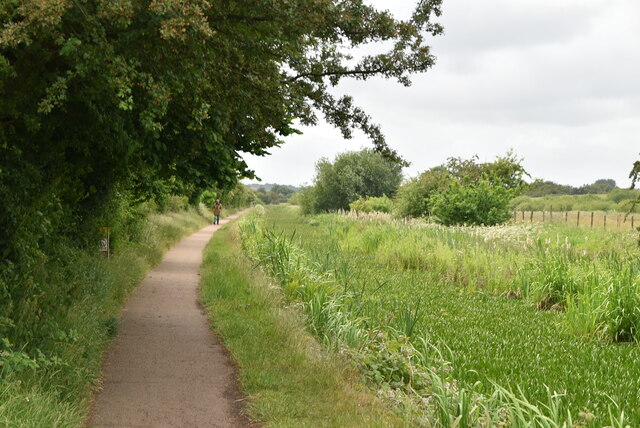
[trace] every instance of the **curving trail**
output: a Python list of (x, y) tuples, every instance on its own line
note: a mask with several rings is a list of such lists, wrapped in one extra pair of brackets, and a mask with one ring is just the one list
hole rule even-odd
[[(170, 250), (159, 265), (150, 272), (123, 309), (118, 337), (107, 353), (103, 367), (103, 386), (96, 395), (89, 425), (104, 427), (243, 427), (252, 425), (249, 420), (241, 415), (240, 394), (237, 387), (235, 368), (226, 353), (225, 349), (210, 330), (206, 314), (198, 301), (199, 272), (203, 249), (213, 234), (220, 226), (210, 225), (183, 240)], [(221, 225), (240, 214), (221, 220)]]

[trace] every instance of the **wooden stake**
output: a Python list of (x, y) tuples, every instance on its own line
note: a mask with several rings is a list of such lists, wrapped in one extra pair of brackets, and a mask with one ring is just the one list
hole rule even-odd
[(578, 211), (577, 216), (577, 220), (576, 225), (579, 226), (580, 224), (580, 211)]
[(591, 212), (591, 229), (593, 229), (594, 221), (594, 212)]

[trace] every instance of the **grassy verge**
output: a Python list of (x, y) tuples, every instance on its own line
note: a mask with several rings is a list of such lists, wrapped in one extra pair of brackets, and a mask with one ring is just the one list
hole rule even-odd
[(119, 311), (127, 297), (150, 269), (160, 261), (164, 252), (183, 237), (207, 224), (207, 220), (195, 210), (175, 213), (151, 214), (134, 225), (135, 233), (121, 235), (111, 259), (61, 243), (43, 258), (43, 262), (33, 273), (28, 284), (24, 284), (26, 297), (13, 319), (0, 317), (2, 340), (0, 344), (0, 427), (76, 427), (82, 425), (91, 401), (91, 392), (99, 378), (102, 354), (117, 331)]
[(274, 426), (333, 426), (337, 427), (360, 426), (400, 426), (405, 423), (402, 419), (382, 407), (376, 398), (360, 384), (358, 374), (340, 357), (323, 349), (304, 329), (305, 322), (299, 307), (287, 305), (281, 291), (242, 254), (236, 226), (232, 224), (217, 232), (207, 247), (202, 271), (201, 298), (208, 311), (212, 326), (220, 335), (240, 369), (240, 381), (243, 392), (248, 395), (247, 410), (252, 419)]

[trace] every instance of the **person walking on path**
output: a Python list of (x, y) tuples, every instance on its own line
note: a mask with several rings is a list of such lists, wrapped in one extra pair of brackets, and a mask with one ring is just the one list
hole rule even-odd
[(220, 199), (216, 199), (215, 204), (214, 202), (213, 209), (214, 219), (213, 224), (219, 224), (221, 212), (223, 208)]

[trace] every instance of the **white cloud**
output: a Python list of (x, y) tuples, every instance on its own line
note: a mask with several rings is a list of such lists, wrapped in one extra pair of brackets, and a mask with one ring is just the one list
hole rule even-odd
[[(525, 159), (525, 165), (534, 176), (575, 185), (591, 182), (599, 178), (613, 178), (621, 185), (628, 185), (628, 173), (640, 150), (640, 49), (640, 2), (632, 0), (482, 0), (445, 0), (443, 22), (446, 34), (432, 43), (439, 61), (431, 71), (415, 78), (413, 87), (403, 89), (397, 83), (380, 79), (342, 84), (338, 89), (349, 93), (382, 125), (390, 144), (413, 163), (406, 173), (412, 175), (443, 162), (447, 157), (479, 155), (484, 159), (490, 159), (512, 147)], [(340, 151), (357, 149), (369, 143), (360, 135), (348, 143), (341, 140), (339, 133), (324, 125), (292, 138), (269, 159), (250, 160), (249, 164), (267, 181), (295, 184), (311, 181), (315, 161), (322, 156), (332, 157)], [(373, 3), (407, 17), (410, 2), (403, 2), (400, 9), (393, 0), (379, 0)]]

